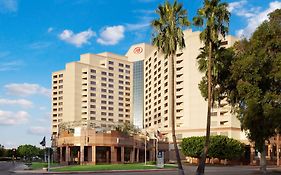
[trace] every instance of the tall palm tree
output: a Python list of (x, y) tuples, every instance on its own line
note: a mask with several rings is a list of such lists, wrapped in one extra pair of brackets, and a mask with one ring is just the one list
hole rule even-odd
[(182, 50), (185, 46), (184, 36), (183, 32), (183, 28), (189, 26), (190, 24), (187, 18), (187, 10), (183, 9), (183, 5), (179, 3), (175, 0), (173, 4), (168, 1), (166, 1), (163, 5), (159, 5), (156, 11), (159, 16), (159, 18), (152, 21), (151, 25), (154, 29), (154, 33), (153, 37), (152, 42), (165, 56), (170, 59), (172, 72), (171, 77), (171, 82), (173, 82), (171, 91), (172, 95), (172, 100), (171, 107), (172, 111), (171, 118), (171, 125), (173, 142), (177, 160), (179, 172), (180, 175), (183, 175), (184, 173), (182, 166), (176, 139), (175, 132), (175, 59), (177, 50)]
[(214, 47), (220, 40), (220, 36), (224, 37), (228, 32), (229, 21), (230, 13), (228, 10), (228, 3), (221, 3), (220, 0), (204, 0), (204, 4), (202, 8), (198, 9), (197, 16), (193, 18), (194, 24), (197, 26), (203, 26), (204, 28), (200, 35), (200, 40), (204, 43), (205, 51), (207, 51), (208, 57), (208, 68), (207, 72), (208, 76), (208, 104), (207, 117), (206, 136), (204, 148), (198, 167), (196, 173), (198, 175), (204, 174), (205, 165), (206, 157), (208, 153), (209, 144), (210, 140), (210, 130), (211, 110), (213, 99), (213, 90), (212, 77), (213, 67)]

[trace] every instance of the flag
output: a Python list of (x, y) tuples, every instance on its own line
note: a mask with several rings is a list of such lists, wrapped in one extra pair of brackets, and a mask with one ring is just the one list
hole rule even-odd
[(163, 134), (158, 130), (157, 131), (157, 137), (158, 139), (162, 139), (163, 138)]
[(45, 146), (46, 146), (46, 144), (45, 135), (43, 139), (40, 143), (40, 145)]
[(149, 133), (146, 131), (146, 140), (148, 140), (149, 142), (150, 137)]

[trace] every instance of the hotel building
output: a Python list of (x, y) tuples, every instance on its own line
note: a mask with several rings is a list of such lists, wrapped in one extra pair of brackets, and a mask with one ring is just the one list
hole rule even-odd
[[(178, 140), (185, 137), (205, 135), (206, 125), (207, 103), (201, 95), (198, 85), (202, 78), (203, 74), (198, 71), (197, 57), (200, 53), (200, 49), (203, 45), (199, 38), (200, 32), (192, 32), (192, 30), (185, 30), (184, 34), (186, 46), (183, 50), (177, 52), (176, 57), (176, 68), (175, 73), (176, 79), (175, 96), (176, 124), (176, 135)], [(154, 131), (158, 130), (165, 134), (169, 142), (172, 142), (171, 131), (171, 116), (172, 112), (171, 105), (171, 88), (172, 84), (171, 79), (171, 63), (169, 58), (165, 58), (163, 54), (158, 52), (156, 47), (142, 43), (131, 46), (126, 55), (131, 62), (141, 62), (143, 67), (143, 72), (139, 72), (143, 78), (143, 113), (133, 114), (138, 117), (142, 115), (143, 121), (143, 127), (148, 130)], [(212, 109), (211, 128), (211, 135), (225, 135), (240, 140), (247, 140), (243, 132), (241, 132), (239, 120), (230, 112), (231, 107), (225, 102), (220, 105)], [(227, 36), (223, 42), (225, 47), (230, 47), (237, 39), (231, 36)], [(140, 90), (135, 93), (141, 94)]]
[[(153, 46), (143, 43), (139, 43), (131, 46), (125, 56), (118, 55), (106, 52), (98, 54), (82, 54), (79, 61), (66, 64), (66, 69), (52, 73), (52, 133), (55, 137), (59, 131), (59, 123), (76, 122), (86, 126), (90, 125), (97, 129), (109, 128), (119, 123), (129, 122), (152, 133), (159, 131), (164, 135), (170, 143), (172, 142), (171, 129), (171, 116), (172, 112), (171, 105), (172, 100), (171, 95), (171, 63), (169, 58), (167, 58)], [(185, 30), (184, 34), (186, 46), (183, 50), (179, 50), (176, 55), (175, 85), (176, 134), (178, 141), (185, 137), (205, 135), (206, 125), (207, 103), (201, 95), (198, 85), (204, 75), (198, 71), (197, 58), (203, 45), (199, 38), (200, 31)], [(241, 132), (239, 120), (230, 112), (231, 108), (226, 102), (222, 102), (220, 106), (216, 106), (212, 109), (211, 130), (211, 135), (225, 135), (243, 141), (247, 140), (243, 132)], [(233, 45), (236, 40), (233, 36), (226, 36), (224, 42), (225, 48)], [(170, 150), (174, 149), (171, 143)]]
[(52, 134), (57, 135), (60, 122), (65, 122), (84, 121), (86, 125), (90, 123), (95, 125), (95, 127), (106, 128), (118, 123), (133, 122), (133, 108), (132, 104), (133, 98), (133, 84), (131, 83), (133, 80), (133, 63), (128, 61), (127, 57), (105, 52), (107, 53), (93, 54), (82, 54), (79, 61), (66, 64), (65, 70), (57, 71), (52, 74)]

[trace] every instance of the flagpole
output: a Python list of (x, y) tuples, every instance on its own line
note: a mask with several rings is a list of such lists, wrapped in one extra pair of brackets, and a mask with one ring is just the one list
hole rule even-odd
[(50, 169), (50, 148), (48, 148), (48, 166), (47, 170), (49, 173)]
[(46, 164), (47, 161), (46, 148), (45, 144), (43, 147), (44, 151), (44, 161)]
[(145, 166), (146, 164), (146, 147), (147, 143), (146, 142), (146, 137), (145, 139), (145, 156), (144, 154), (145, 158)]

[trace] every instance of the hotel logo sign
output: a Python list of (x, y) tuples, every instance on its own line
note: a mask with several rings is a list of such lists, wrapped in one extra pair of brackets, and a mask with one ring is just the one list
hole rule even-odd
[(140, 47), (136, 47), (137, 48), (134, 48), (133, 52), (135, 53), (133, 54), (138, 54), (142, 53), (143, 49)]

